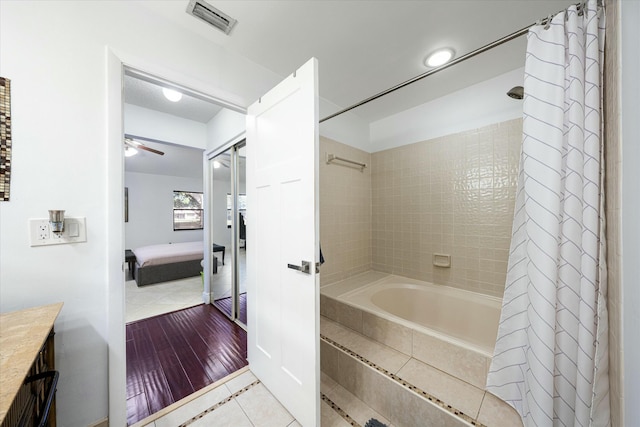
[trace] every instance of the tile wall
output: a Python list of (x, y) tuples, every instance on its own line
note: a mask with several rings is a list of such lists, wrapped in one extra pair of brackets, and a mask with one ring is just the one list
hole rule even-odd
[(609, 334), (609, 362), (611, 417), (611, 426), (616, 427), (625, 425), (624, 418), (623, 365), (622, 318), (622, 291), (621, 262), (622, 258), (621, 221), (621, 179), (622, 167), (620, 131), (620, 111), (619, 107), (620, 97), (619, 81), (620, 77), (619, 54), (619, 0), (607, 0), (605, 4), (606, 12), (605, 56), (605, 77), (604, 81), (605, 99), (604, 111), (605, 129), (605, 203), (607, 247)]
[[(376, 270), (502, 297), (504, 290), (522, 134), (522, 120), (517, 119), (473, 130), (446, 136), (371, 154), (372, 222), (372, 268)], [(451, 268), (434, 267), (432, 263), (434, 253), (451, 254)]]
[[(331, 283), (371, 269), (371, 155), (366, 152), (326, 138), (320, 137), (320, 163), (319, 167), (320, 183), (320, 240), (325, 262), (321, 269), (321, 285)], [(362, 173), (359, 168), (346, 166), (338, 163), (326, 164), (326, 153), (368, 164)]]

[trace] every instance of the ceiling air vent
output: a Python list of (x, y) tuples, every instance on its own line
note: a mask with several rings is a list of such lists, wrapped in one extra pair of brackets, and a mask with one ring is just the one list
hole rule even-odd
[(208, 23), (228, 35), (236, 23), (237, 21), (211, 5), (202, 0), (190, 0), (186, 12)]

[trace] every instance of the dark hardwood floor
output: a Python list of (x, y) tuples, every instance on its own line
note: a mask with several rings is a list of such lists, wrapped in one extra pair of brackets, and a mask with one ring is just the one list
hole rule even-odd
[(127, 421), (130, 425), (142, 419), (247, 365), (247, 343), (246, 332), (238, 325), (230, 321), (217, 309), (210, 305), (201, 304), (197, 306), (126, 324), (127, 384)]

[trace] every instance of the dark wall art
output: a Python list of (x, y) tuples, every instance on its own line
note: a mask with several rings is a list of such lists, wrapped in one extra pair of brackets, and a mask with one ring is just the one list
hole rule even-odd
[(10, 85), (10, 80), (6, 78), (0, 77), (0, 201), (9, 201), (10, 195), (11, 154), (12, 146), (11, 130)]

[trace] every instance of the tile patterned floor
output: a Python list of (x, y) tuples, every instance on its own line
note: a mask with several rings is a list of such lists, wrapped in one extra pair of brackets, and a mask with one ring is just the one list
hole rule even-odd
[(235, 426), (240, 427), (268, 426), (277, 427), (299, 427), (300, 425), (288, 411), (283, 407), (248, 369), (239, 375), (203, 393), (195, 399), (186, 399), (177, 407), (168, 413), (159, 415), (156, 419), (145, 420), (135, 425), (135, 427), (149, 426), (156, 427), (196, 426), (219, 427)]
[(133, 424), (232, 373), (245, 366), (247, 362), (246, 332), (236, 324), (231, 322), (215, 308), (210, 305), (201, 305), (130, 323), (126, 325), (127, 365), (127, 402), (128, 424)]
[(125, 282), (125, 293), (126, 303), (125, 320), (127, 323), (138, 320), (173, 311), (197, 305), (203, 302), (202, 296), (203, 288), (201, 276), (194, 277), (138, 287), (133, 279)]
[[(198, 426), (217, 427), (241, 426), (254, 427), (298, 427), (301, 426), (246, 367), (244, 372), (225, 382), (202, 392), (198, 397), (185, 399), (167, 412), (137, 423), (133, 427), (173, 427), (177, 426), (184, 427)], [(363, 427), (369, 419), (375, 418), (391, 427), (395, 427), (384, 418), (328, 377), (323, 374), (321, 387), (323, 395), (321, 406), (321, 427)]]

